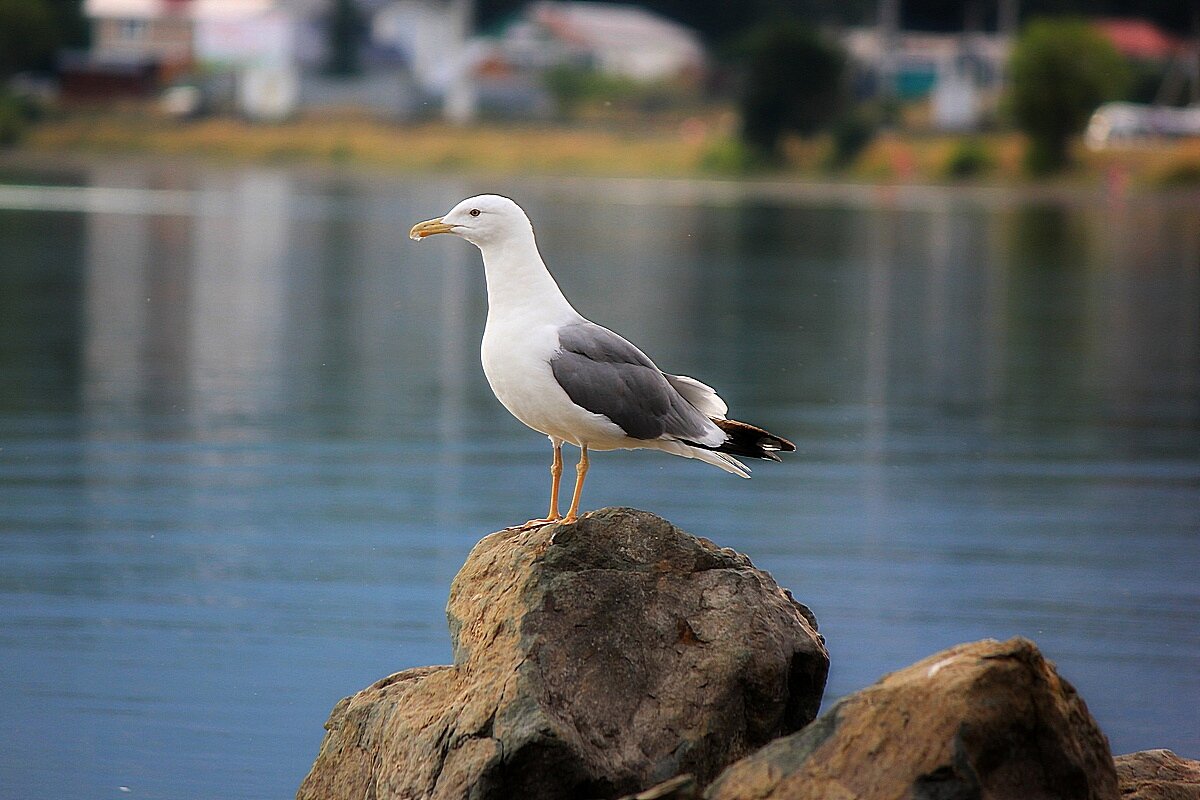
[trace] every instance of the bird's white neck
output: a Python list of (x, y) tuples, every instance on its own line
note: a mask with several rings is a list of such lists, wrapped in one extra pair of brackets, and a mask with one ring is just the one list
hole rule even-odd
[(480, 246), (485, 267), (489, 320), (512, 314), (534, 311), (544, 318), (564, 320), (578, 316), (548, 271), (539, 253), (531, 230), (527, 235), (512, 236), (503, 241)]

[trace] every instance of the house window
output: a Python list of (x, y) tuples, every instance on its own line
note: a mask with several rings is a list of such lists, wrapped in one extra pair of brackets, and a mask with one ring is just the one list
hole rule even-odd
[(119, 40), (129, 42), (141, 41), (145, 36), (147, 28), (147, 21), (143, 19), (122, 19), (117, 21), (117, 35)]

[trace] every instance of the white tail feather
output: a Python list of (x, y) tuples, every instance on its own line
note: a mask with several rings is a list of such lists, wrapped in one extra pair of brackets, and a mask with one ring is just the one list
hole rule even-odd
[(699, 411), (709, 417), (717, 419), (725, 419), (729, 407), (717, 394), (713, 388), (691, 377), (670, 375), (663, 373), (673, 388)]
[(688, 458), (698, 459), (718, 467), (726, 471), (744, 478), (750, 478), (751, 470), (739, 461), (727, 454), (697, 447), (675, 440), (660, 439), (646, 444), (662, 451)]

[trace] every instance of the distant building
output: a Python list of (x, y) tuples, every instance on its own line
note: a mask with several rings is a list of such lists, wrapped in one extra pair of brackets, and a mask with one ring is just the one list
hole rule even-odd
[[(1095, 20), (1094, 25), (1126, 59), (1148, 65), (1152, 75), (1156, 72), (1161, 78), (1154, 100), (1154, 106), (1169, 106), (1180, 102), (1190, 104), (1193, 108), (1200, 107), (1200, 40), (1176, 37), (1164, 31), (1151, 21), (1142, 19), (1110, 19)], [(1093, 120), (1097, 131), (1111, 131), (1111, 138), (1134, 138), (1147, 135), (1182, 135), (1176, 132), (1180, 125), (1191, 132), (1183, 135), (1196, 135), (1194, 114), (1175, 119), (1169, 109), (1159, 113), (1152, 108), (1122, 107), (1113, 104), (1099, 110)]]
[(1126, 58), (1145, 61), (1169, 61), (1185, 47), (1184, 41), (1165, 32), (1150, 20), (1130, 18), (1103, 18), (1093, 21), (1094, 27), (1110, 40), (1116, 49)]
[(544, 72), (555, 67), (572, 66), (643, 82), (670, 81), (699, 84), (705, 69), (705, 52), (698, 34), (682, 25), (638, 6), (575, 1), (569, 2), (533, 2), (495, 36), (475, 38), (464, 51), (443, 98), (446, 116), (456, 122), (468, 122), (481, 113), (520, 118), (538, 118), (552, 115), (555, 106), (544, 85)]
[(194, 57), (193, 37), (194, 11), (189, 2), (161, 2), (157, 0), (86, 0), (84, 10), (92, 29), (92, 55), (98, 62), (154, 62), (166, 77), (191, 69)]
[(445, 91), (455, 76), (455, 72), (466, 53), (473, 13), (473, 2), (469, 0), (396, 0), (382, 7), (370, 21), (371, 43), (382, 51), (393, 55), (410, 70), (417, 85), (426, 91), (439, 94)]
[(698, 78), (705, 66), (705, 53), (698, 34), (685, 26), (637, 6), (587, 2), (535, 2), (526, 9), (524, 19), (530, 28), (513, 31), (519, 35), (530, 36), (567, 59), (585, 63), (601, 72), (645, 82), (683, 78)]
[[(1155, 139), (1167, 139), (1200, 137), (1200, 54), (1195, 43), (1172, 36), (1147, 19), (1098, 19), (1093, 24), (1126, 59), (1160, 66), (1164, 73), (1155, 103), (1105, 103), (1094, 112), (1083, 137), (1089, 149), (1100, 150), (1115, 145), (1151, 142)], [(1191, 102), (1186, 108), (1175, 108), (1170, 105), (1180, 99)]]
[(1200, 137), (1200, 105), (1181, 108), (1119, 102), (1102, 104), (1091, 116), (1085, 134), (1085, 142), (1090, 149), (1101, 150), (1109, 146), (1151, 141), (1156, 139)]
[(157, 63), (165, 81), (206, 62), (280, 62), (292, 60), (294, 32), (291, 15), (276, 0), (85, 0), (84, 11), (92, 26), (92, 58), (99, 62), (141, 61), (150, 60)]
[(367, 25), (361, 44), (362, 75), (349, 79), (324, 74), (332, 0), (84, 0), (84, 12), (92, 25), (92, 50), (64, 59), (64, 91), (77, 97), (148, 96), (187, 77), (189, 86), (175, 93), (166, 105), (175, 113), (194, 105), (198, 96), (231, 98), (208, 107), (238, 110), (252, 117), (278, 118), (300, 107), (363, 109), (407, 118), (440, 106), (451, 120), (469, 121), (481, 113), (520, 119), (544, 118), (555, 111), (544, 81), (545, 70), (567, 64), (645, 82), (666, 81), (699, 83), (705, 68), (705, 54), (699, 36), (686, 27), (637, 6), (589, 2), (533, 2), (492, 37), (472, 37), (474, 0), (354, 0)]
[[(1011, 49), (1011, 40), (1006, 35), (985, 33), (935, 33), (904, 31), (896, 35), (890, 53), (886, 52), (883, 38), (877, 28), (855, 28), (845, 32), (842, 42), (860, 73), (859, 88), (865, 94), (885, 93), (902, 100), (930, 100), (932, 126), (945, 130), (968, 130), (978, 127), (985, 115), (996, 106), (1006, 63)], [(883, 86), (885, 80), (891, 80), (893, 85)]]
[(69, 97), (100, 98), (130, 94), (145, 95), (192, 69), (195, 56), (193, 40), (194, 23), (192, 3), (166, 0), (85, 0), (83, 11), (91, 26), (92, 48), (90, 52), (66, 54), (60, 65), (64, 93)]
[(70, 96), (108, 96), (120, 94), (131, 85), (126, 77), (134, 67), (139, 75), (153, 77), (138, 84), (139, 93), (150, 93), (202, 68), (210, 72), (225, 72), (235, 77), (237, 106), (251, 116), (278, 117), (292, 112), (296, 104), (304, 16), (298, 13), (299, 4), (267, 0), (85, 0), (84, 11), (92, 26), (92, 49), (84, 56), (68, 57), (63, 63), (64, 92)]

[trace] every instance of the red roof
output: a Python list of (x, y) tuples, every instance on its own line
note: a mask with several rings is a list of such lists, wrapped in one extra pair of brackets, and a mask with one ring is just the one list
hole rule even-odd
[(1098, 19), (1094, 24), (1113, 44), (1122, 55), (1136, 59), (1159, 60), (1168, 58), (1182, 46), (1181, 41), (1163, 31), (1151, 21), (1142, 19), (1122, 18)]

